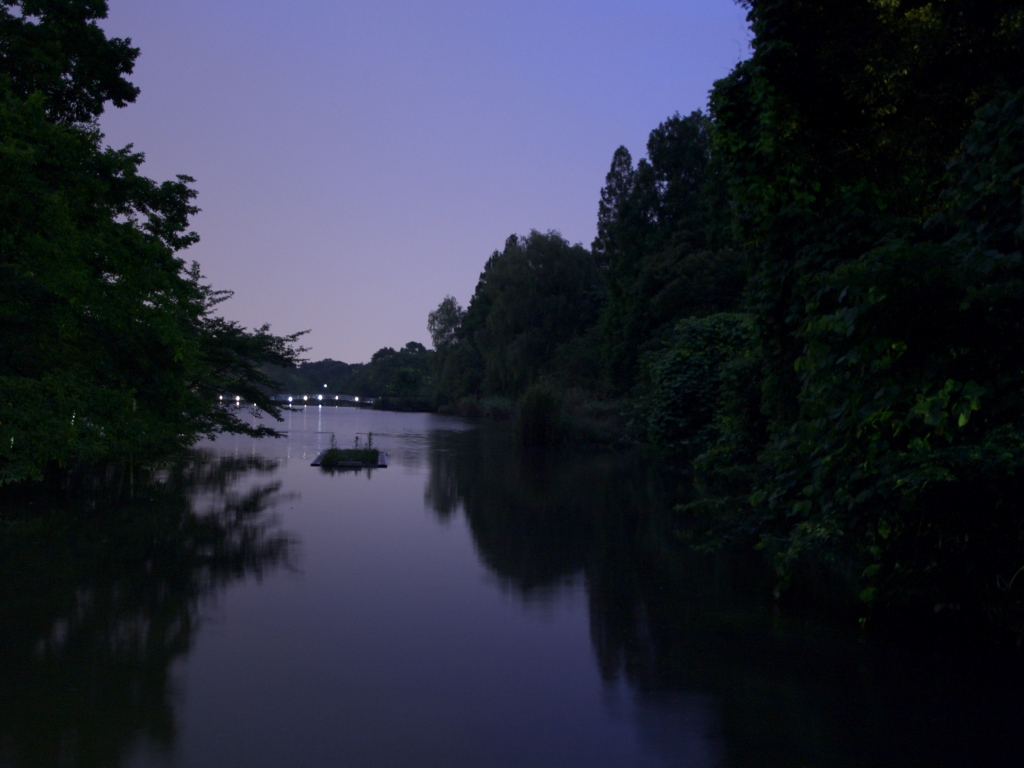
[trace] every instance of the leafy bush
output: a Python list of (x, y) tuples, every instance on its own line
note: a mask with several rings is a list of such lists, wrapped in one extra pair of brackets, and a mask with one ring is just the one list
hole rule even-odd
[(722, 424), (719, 419), (723, 401), (723, 378), (726, 368), (745, 353), (753, 345), (754, 333), (750, 318), (744, 314), (722, 313), (702, 318), (679, 321), (668, 336), (662, 348), (647, 355), (643, 361), (646, 379), (638, 410), (645, 437), (652, 443), (663, 446), (691, 458), (703, 452), (721, 436)]

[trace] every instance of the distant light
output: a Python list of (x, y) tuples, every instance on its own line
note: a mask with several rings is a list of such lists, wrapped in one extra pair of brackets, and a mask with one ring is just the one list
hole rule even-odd
[(335, 398), (335, 400), (339, 400), (339, 396), (336, 395)]
[(318, 400), (321, 400), (322, 402), (323, 397), (322, 395), (318, 395)]
[(326, 383), (323, 385), (325, 389), (326, 387), (327, 389), (327, 385)]
[(355, 397), (355, 402), (359, 402), (359, 397)]
[(240, 396), (236, 396), (236, 401), (240, 401)]
[(305, 401), (309, 399), (308, 398), (307, 396), (303, 396), (303, 400)]
[(223, 396), (219, 396), (219, 399), (222, 400), (223, 400)]
[(288, 398), (288, 402), (292, 402), (293, 400), (292, 396), (289, 396)]

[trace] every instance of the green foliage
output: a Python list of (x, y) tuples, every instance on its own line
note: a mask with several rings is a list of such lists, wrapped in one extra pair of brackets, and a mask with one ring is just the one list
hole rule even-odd
[(431, 316), (431, 333), (437, 331), (440, 395), (452, 402), (468, 395), (516, 397), (554, 365), (561, 346), (574, 341), (595, 324), (603, 298), (603, 284), (596, 264), (590, 253), (580, 245), (571, 245), (556, 232), (542, 233), (533, 230), (526, 238), (509, 237), (502, 251), (495, 251), (487, 262), (465, 315), (449, 296)]
[(449, 295), (444, 298), (436, 310), (430, 313), (428, 317), (428, 328), (435, 350), (446, 349), (457, 342), (465, 316), (465, 312), (454, 297)]
[(753, 343), (754, 330), (749, 317), (741, 314), (721, 313), (698, 319), (681, 320), (664, 339), (662, 348), (647, 355), (643, 360), (646, 382), (639, 411), (646, 437), (650, 442), (667, 447), (690, 458), (696, 457), (722, 438), (720, 416), (722, 411), (727, 369), (744, 356)]
[(433, 353), (418, 342), (409, 342), (400, 351), (385, 347), (375, 352), (370, 361), (360, 373), (358, 387), (378, 397), (406, 397), (427, 396), (429, 392)]
[[(279, 411), (268, 398), (274, 384), (260, 368), (267, 363), (291, 365), (302, 351), (294, 346), (298, 336), (276, 337), (265, 326), (252, 332), (214, 315), (215, 306), (231, 295), (203, 284), (196, 265), (189, 266), (175, 254), (198, 240), (187, 228), (196, 195), (187, 176), (159, 184), (138, 174), (143, 155), (102, 147), (102, 136), (91, 123), (74, 122), (98, 115), (104, 99), (129, 99), (116, 77), (129, 70), (135, 54), (118, 40), (108, 45), (90, 19), (103, 17), (104, 3), (24, 3), (22, 11), (40, 14), (38, 23), (11, 16), (5, 3), (0, 17), (5, 69), (0, 81), (0, 293), (0, 484), (41, 476), (48, 466), (117, 460), (148, 461), (183, 449), (201, 435), (227, 431), (259, 435), (275, 434), (271, 428), (250, 426), (233, 407), (221, 406), (218, 396), (231, 393), (275, 417)], [(46, 87), (44, 75), (59, 79)]]
[(465, 335), (463, 329), (466, 313), (453, 296), (446, 296), (439, 305), (428, 317), (428, 328), (434, 347), (434, 369), (436, 385), (436, 398), (443, 409), (458, 411), (463, 415), (472, 416), (480, 415), (477, 402), (481, 391), (483, 360), (475, 345)]
[(38, 93), (44, 97), (48, 118), (57, 123), (83, 123), (98, 118), (108, 101), (118, 108), (134, 102), (139, 90), (124, 78), (132, 73), (139, 49), (131, 47), (131, 39), (107, 38), (95, 20), (106, 18), (108, 6), (106, 0), (1, 0), (0, 9), (0, 78), (7, 80), (13, 94), (21, 100)]
[(597, 398), (590, 391), (568, 388), (546, 380), (529, 387), (516, 404), (514, 430), (520, 444), (536, 446), (557, 446), (567, 444), (578, 446), (614, 446), (632, 442), (627, 436), (627, 426), (621, 402)]
[(653, 130), (648, 141), (648, 158), (641, 159), (634, 169), (629, 152), (622, 146), (616, 152), (601, 195), (598, 219), (598, 234), (591, 249), (607, 271), (608, 297), (601, 321), (605, 368), (619, 389), (628, 389), (636, 380), (640, 354), (680, 317), (701, 316), (734, 309), (742, 293), (745, 277), (740, 255), (723, 241), (722, 233), (729, 228), (722, 220), (729, 206), (715, 203), (722, 187), (719, 170), (711, 155), (711, 120), (699, 111), (683, 119), (677, 114)]
[(716, 85), (710, 101), (715, 122), (715, 152), (726, 173), (741, 240), (754, 268), (749, 300), (757, 314), (768, 372), (766, 402), (781, 431), (797, 415), (799, 383), (792, 366), (802, 349), (794, 333), (803, 326), (805, 307), (816, 289), (813, 276), (855, 259), (887, 238), (910, 236), (936, 209), (946, 163), (957, 151), (976, 110), (1003, 90), (1024, 86), (1020, 10), (1014, 3), (956, 0), (941, 3), (875, 2), (832, 3), (787, 0), (749, 3), (755, 55)]
[[(748, 501), (733, 507), (727, 526), (759, 537), (785, 585), (799, 563), (817, 558), (856, 573), (851, 589), (865, 602), (926, 601), (972, 605), (1013, 623), (1024, 603), (1002, 587), (1024, 557), (1019, 501), (1024, 360), (1016, 344), (1024, 314), (1021, 268), (1022, 101), (1024, 37), (1021, 10), (1011, 3), (827, 3), (751, 2), (755, 55), (717, 85), (711, 97), (715, 123), (713, 151), (725, 169), (741, 241), (750, 258), (749, 308), (756, 326), (763, 409), (769, 420), (757, 467), (745, 464)], [(730, 454), (717, 443), (696, 465), (707, 469), (710, 456)]]
[[(757, 500), (771, 518), (788, 521), (765, 528), (765, 542), (791, 560), (809, 548), (838, 545), (840, 537), (872, 562), (863, 571), (869, 584), (886, 583), (893, 589), (926, 589), (938, 600), (955, 602), (973, 592), (1003, 600), (995, 589), (995, 573), (1013, 573), (1022, 554), (1019, 520), (1020, 472), (1024, 458), (1024, 356), (1016, 342), (1024, 328), (1024, 285), (1021, 263), (1021, 181), (1024, 170), (1024, 98), (1006, 94), (983, 109), (952, 169), (952, 185), (942, 196), (948, 208), (929, 225), (933, 233), (954, 225), (958, 230), (944, 242), (893, 242), (871, 250), (855, 261), (820, 276), (805, 328), (797, 335), (805, 349), (794, 365), (800, 380), (800, 413), (788, 433), (775, 439), (768, 455), (776, 476)], [(962, 571), (983, 554), (990, 583), (979, 583)]]
[(566, 394), (588, 392), (593, 406), (611, 401), (637, 382), (641, 353), (660, 348), (662, 338), (680, 317), (703, 316), (736, 309), (746, 278), (741, 254), (729, 246), (729, 208), (719, 165), (711, 158), (710, 119), (698, 111), (685, 118), (675, 114), (650, 133), (647, 156), (635, 168), (625, 147), (616, 151), (600, 200), (597, 235), (590, 253), (563, 240), (557, 233), (531, 233), (527, 238), (512, 237), (488, 260), (468, 309), (464, 313), (452, 297), (446, 297), (427, 323), (435, 342), (439, 397), (446, 407), (483, 396), (517, 397), (540, 380)]

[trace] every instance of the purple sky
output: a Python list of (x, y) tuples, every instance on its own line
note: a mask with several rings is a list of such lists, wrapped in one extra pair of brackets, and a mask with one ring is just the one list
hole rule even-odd
[(143, 90), (135, 106), (106, 113), (101, 123), (112, 146), (132, 143), (148, 157), (144, 172), (160, 180), (182, 172), (196, 178), (201, 212), (193, 223), (203, 240), (184, 255), (199, 261), (213, 286), (236, 291), (222, 313), (251, 327), (268, 321), (279, 334), (312, 327), (309, 357), (364, 362), (376, 349), (417, 340), (429, 345), (425, 316), (450, 292), (466, 305), (486, 259), (512, 233), (557, 229), (569, 240), (589, 245), (595, 233), (598, 196), (615, 147), (624, 144), (639, 158), (650, 130), (676, 110), (684, 114), (706, 105), (707, 91), (747, 53), (745, 11), (731, 0), (476, 2), (277, 0), (111, 0), (107, 34), (130, 37), (142, 51), (133, 80)]

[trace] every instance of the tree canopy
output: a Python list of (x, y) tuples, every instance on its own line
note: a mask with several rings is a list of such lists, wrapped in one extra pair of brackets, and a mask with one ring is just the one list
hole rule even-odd
[(23, 100), (36, 93), (45, 97), (45, 108), (49, 119), (59, 123), (82, 123), (98, 118), (108, 101), (117, 108), (134, 102), (140, 90), (125, 78), (132, 73), (139, 49), (131, 47), (131, 39), (108, 38), (95, 21), (107, 17), (106, 0), (0, 0), (0, 70), (9, 82), (12, 93)]
[(525, 237), (509, 236), (502, 251), (494, 251), (487, 261), (467, 309), (463, 312), (453, 297), (446, 297), (430, 316), (428, 324), (438, 353), (439, 383), (450, 399), (465, 395), (497, 395), (516, 397), (552, 366), (560, 350), (595, 324), (604, 298), (603, 278), (591, 253), (580, 245), (571, 245), (558, 233), (533, 231)]
[(275, 433), (266, 426), (252, 427), (218, 397), (231, 394), (274, 416), (279, 413), (269, 398), (274, 383), (260, 369), (267, 363), (291, 365), (300, 353), (295, 336), (271, 335), (268, 325), (251, 332), (214, 314), (216, 306), (231, 295), (204, 285), (198, 268), (177, 255), (199, 239), (188, 229), (196, 194), (189, 177), (158, 183), (139, 174), (142, 154), (108, 148), (93, 120), (108, 101), (120, 106), (133, 100), (137, 90), (125, 80), (137, 53), (125, 40), (107, 40), (94, 21), (106, 15), (105, 2), (2, 3), (0, 13), (0, 177), (0, 337), (0, 483), (40, 476), (49, 467), (116, 459), (148, 460), (173, 453), (203, 435), (226, 431), (262, 435)]

